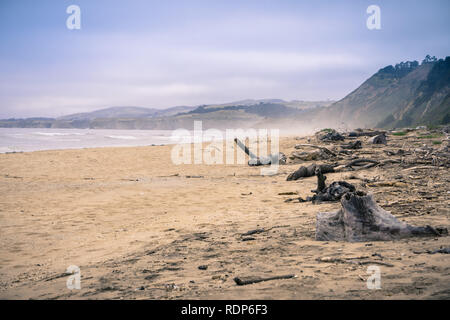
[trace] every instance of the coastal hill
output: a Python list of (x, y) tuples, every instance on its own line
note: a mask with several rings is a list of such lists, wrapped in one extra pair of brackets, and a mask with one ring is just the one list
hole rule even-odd
[(161, 116), (170, 116), (182, 112), (190, 111), (195, 108), (189, 107), (181, 106), (179, 107), (174, 107), (162, 110), (160, 109), (137, 107), (112, 107), (91, 112), (73, 114), (60, 117), (55, 120), (63, 121), (86, 120), (92, 120), (102, 118), (151, 118)]
[(325, 110), (317, 114), (315, 121), (321, 121), (332, 127), (343, 125), (350, 127), (381, 127), (385, 128), (404, 127), (419, 125), (433, 125), (446, 124), (450, 122), (450, 57), (438, 60), (434, 57), (427, 56), (420, 65), (418, 61), (408, 61), (386, 67), (381, 69), (367, 80), (359, 87), (341, 100), (335, 103)]
[(450, 56), (439, 60), (434, 57), (426, 56), (422, 62), (408, 61), (382, 68), (353, 91), (339, 101), (285, 101), (280, 99), (244, 100), (229, 103), (195, 106), (197, 107), (179, 106), (162, 110), (160, 109), (136, 107), (112, 107), (91, 112), (74, 114), (56, 118), (36, 118), (0, 120), (0, 127), (80, 128), (103, 129), (150, 129), (171, 130), (179, 128), (192, 129), (194, 120), (203, 121), (203, 129), (212, 128), (300, 128), (306, 131), (325, 127), (344, 128), (369, 127), (390, 128), (423, 125), (435, 125), (448, 124), (450, 120)]
[(335, 101), (286, 101), (279, 99), (270, 99), (254, 100), (250, 99), (230, 103), (209, 105), (203, 105), (195, 107), (174, 107), (163, 110), (159, 109), (136, 107), (113, 107), (86, 113), (81, 113), (64, 116), (57, 118), (42, 118), (10, 119), (0, 120), (0, 127), (10, 127), (67, 128), (116, 129), (141, 129), (170, 130), (180, 128), (192, 129), (194, 120), (199, 120), (203, 122), (203, 128), (239, 128), (279, 126), (280, 122), (303, 119), (309, 115), (311, 110), (321, 109), (330, 105)]

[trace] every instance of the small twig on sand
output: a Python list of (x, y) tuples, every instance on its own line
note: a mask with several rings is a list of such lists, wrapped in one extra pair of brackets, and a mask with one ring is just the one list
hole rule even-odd
[(274, 226), (270, 228), (266, 229), (263, 229), (263, 228), (251, 230), (245, 233), (241, 234), (242, 237), (251, 235), (266, 232), (273, 230), (271, 229), (287, 227), (291, 226), (289, 225), (277, 225), (279, 226)]
[(394, 265), (387, 263), (384, 262), (371, 260), (372, 261), (360, 261), (359, 264), (362, 265), (369, 265), (376, 264), (389, 267), (394, 267)]
[(317, 258), (316, 261), (326, 263), (346, 263), (364, 265), (376, 264), (385, 266), (389, 267), (393, 267), (394, 265), (384, 262), (374, 260), (364, 261), (356, 261), (354, 260), (369, 258), (364, 256), (364, 257), (344, 258), (333, 258), (329, 257)]
[(283, 275), (270, 277), (264, 278), (255, 276), (245, 277), (235, 277), (234, 280), (236, 284), (241, 286), (243, 285), (247, 285), (261, 282), (274, 280), (285, 279), (295, 278), (298, 277), (294, 274), (291, 274), (287, 275)]
[(72, 275), (72, 273), (69, 273), (66, 272), (62, 273), (51, 276), (44, 279), (42, 280), (45, 281), (50, 281), (64, 277), (66, 277)]
[(437, 167), (435, 166), (417, 166), (415, 167), (408, 168), (401, 170), (404, 171), (416, 170), (421, 169), (437, 169)]
[(381, 165), (390, 164), (396, 164), (401, 163), (401, 161), (396, 159), (388, 159), (381, 161)]

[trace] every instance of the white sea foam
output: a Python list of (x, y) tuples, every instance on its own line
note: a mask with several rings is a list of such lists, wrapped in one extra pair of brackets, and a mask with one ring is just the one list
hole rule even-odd
[(134, 140), (138, 139), (137, 137), (133, 136), (116, 135), (108, 135), (104, 137), (114, 139), (127, 140)]
[(76, 135), (78, 136), (85, 135), (85, 133), (71, 132), (71, 133), (53, 132), (34, 132), (31, 134), (46, 136), (67, 136)]
[(82, 129), (22, 128), (0, 128), (0, 153), (18, 151), (22, 151), (26, 152), (30, 151), (47, 150), (70, 149), (124, 146), (149, 146), (153, 144), (170, 144), (171, 131), (159, 130), (136, 130), (92, 129)]

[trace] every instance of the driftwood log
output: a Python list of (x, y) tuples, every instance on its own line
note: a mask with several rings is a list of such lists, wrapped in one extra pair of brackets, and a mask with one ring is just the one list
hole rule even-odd
[(315, 171), (317, 178), (317, 188), (312, 192), (319, 193), (325, 190), (326, 188), (325, 179), (326, 181), (326, 176), (324, 176), (320, 168), (321, 167), (317, 168), (316, 169), (316, 173)]
[(288, 181), (292, 181), (297, 180), (303, 177), (311, 177), (315, 175), (316, 175), (316, 169), (320, 168), (320, 171), (324, 174), (332, 172), (334, 172), (334, 167), (330, 165), (323, 164), (321, 165), (312, 164), (308, 167), (302, 166), (291, 174), (289, 174), (286, 180)]
[(355, 140), (357, 141), (354, 141), (344, 145), (341, 145), (341, 148), (344, 149), (353, 149), (353, 150), (357, 149), (361, 149), (362, 147), (362, 142), (359, 140)]
[(234, 280), (236, 284), (241, 286), (243, 285), (247, 285), (261, 282), (275, 280), (296, 278), (296, 274), (287, 274), (289, 275), (274, 276), (265, 278), (256, 276), (242, 277), (235, 277)]
[(351, 192), (345, 194), (341, 200), (341, 209), (336, 212), (331, 212), (320, 213), (317, 215), (316, 232), (316, 240), (323, 241), (344, 241), (353, 242), (376, 241), (385, 241), (394, 240), (412, 237), (427, 236), (439, 236), (446, 233), (447, 229), (434, 228), (430, 226), (420, 227), (412, 226), (400, 221), (391, 214), (383, 209), (376, 203), (371, 195), (367, 195), (361, 192)]
[(335, 130), (333, 129), (330, 131), (323, 131), (316, 133), (316, 137), (321, 141), (344, 141), (345, 139), (346, 138)]
[(378, 135), (377, 135), (369, 139), (368, 142), (370, 144), (387, 144), (387, 138), (385, 134), (383, 133)]
[(309, 144), (296, 144), (295, 147), (295, 149), (301, 149), (303, 147), (309, 147), (321, 150), (330, 155), (334, 157), (336, 157), (336, 154), (327, 148), (325, 147)]
[(354, 166), (362, 166), (359, 168), (367, 169), (375, 166), (380, 164), (378, 161), (369, 159), (358, 159), (354, 160), (345, 165), (345, 167), (350, 168), (351, 168)]
[(309, 151), (309, 152), (305, 151), (299, 152), (295, 151), (290, 154), (289, 159), (293, 161), (293, 163), (302, 162), (314, 161), (323, 160), (327, 160), (335, 158), (336, 157), (328, 153), (323, 150), (317, 150), (313, 151)]
[(385, 131), (364, 131), (361, 129), (357, 130), (349, 133), (348, 136), (351, 137), (356, 137), (367, 136), (372, 137), (377, 135), (384, 134), (387, 132)]
[(267, 157), (258, 157), (248, 149), (248, 147), (242, 142), (239, 139), (235, 138), (234, 141), (238, 147), (242, 149), (249, 157), (248, 165), (251, 166), (258, 166), (274, 164), (278, 163), (279, 164), (285, 164), (287, 159), (284, 153), (280, 152), (277, 154), (272, 154)]

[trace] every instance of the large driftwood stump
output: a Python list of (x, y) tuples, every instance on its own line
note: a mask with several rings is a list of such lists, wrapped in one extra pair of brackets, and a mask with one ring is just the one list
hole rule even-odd
[(327, 212), (318, 214), (316, 228), (316, 240), (323, 241), (346, 241), (353, 242), (376, 241), (383, 241), (400, 239), (421, 236), (439, 236), (447, 230), (437, 229), (430, 226), (420, 227), (412, 226), (400, 221), (391, 214), (383, 209), (376, 203), (371, 195), (366, 195), (361, 192), (351, 192), (345, 194), (341, 200), (342, 207), (339, 211), (332, 213)]

